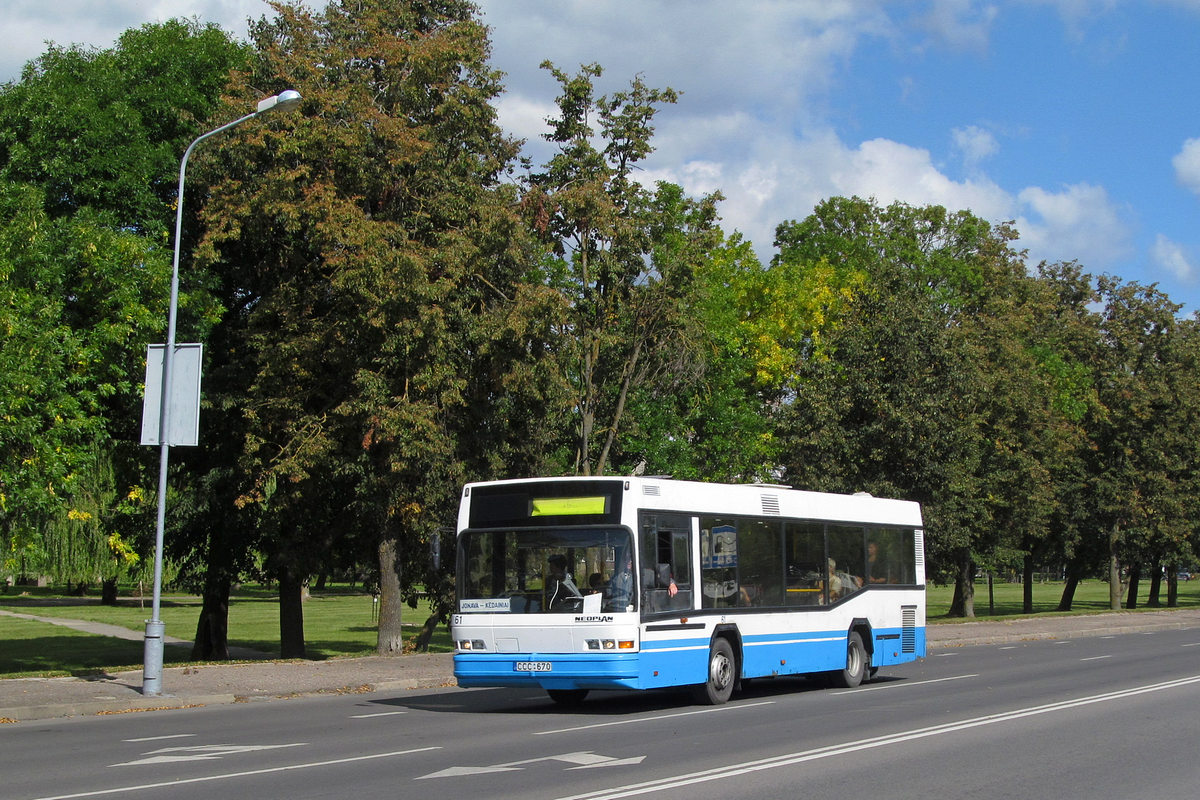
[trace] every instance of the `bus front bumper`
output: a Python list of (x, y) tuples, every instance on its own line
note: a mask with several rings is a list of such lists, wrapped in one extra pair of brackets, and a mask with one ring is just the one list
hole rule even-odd
[(494, 687), (523, 687), (549, 689), (635, 689), (646, 688), (640, 674), (640, 653), (553, 654), (536, 652), (519, 654), (473, 653), (457, 653), (454, 657), (454, 672), (458, 685), (465, 688)]

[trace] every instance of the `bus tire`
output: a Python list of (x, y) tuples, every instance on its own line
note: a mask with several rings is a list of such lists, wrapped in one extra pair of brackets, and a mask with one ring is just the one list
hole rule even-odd
[(727, 702), (732, 694), (737, 678), (736, 660), (731, 646), (726, 638), (719, 637), (713, 640), (708, 661), (708, 677), (707, 682), (693, 686), (693, 696), (696, 702), (708, 705), (718, 705)]
[(550, 698), (556, 704), (563, 707), (575, 707), (580, 705), (588, 694), (588, 689), (548, 689), (547, 693)]
[(855, 688), (862, 683), (865, 675), (869, 669), (869, 660), (860, 635), (857, 631), (851, 631), (848, 636), (845, 667), (832, 673), (833, 682), (839, 688)]

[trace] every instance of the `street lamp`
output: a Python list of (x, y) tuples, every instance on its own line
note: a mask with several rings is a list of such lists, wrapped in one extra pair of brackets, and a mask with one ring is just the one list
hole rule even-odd
[(160, 619), (161, 583), (170, 438), (169, 412), (172, 387), (172, 363), (175, 345), (185, 174), (190, 155), (200, 142), (268, 112), (294, 110), (301, 104), (301, 95), (293, 90), (287, 90), (259, 102), (255, 111), (240, 118), (199, 136), (187, 148), (181, 161), (178, 186), (173, 265), (170, 294), (167, 340), (163, 354), (162, 383), (159, 416), (160, 471), (159, 475), (152, 611), (152, 618), (146, 621), (144, 645), (143, 695), (157, 696), (162, 694), (163, 639), (164, 625)]

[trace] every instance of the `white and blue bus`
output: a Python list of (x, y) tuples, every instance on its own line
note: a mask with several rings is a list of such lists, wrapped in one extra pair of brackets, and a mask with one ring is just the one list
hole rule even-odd
[(725, 703), (740, 680), (772, 676), (825, 674), (840, 686), (855, 687), (881, 667), (912, 661), (926, 655), (922, 514), (917, 503), (869, 496), (816, 493), (769, 485), (722, 485), (648, 477), (534, 478), (469, 484), (463, 490), (457, 529), (457, 610), (452, 619), (456, 681), (462, 687), (541, 687), (559, 704), (577, 704), (589, 691), (690, 686), (699, 703)]

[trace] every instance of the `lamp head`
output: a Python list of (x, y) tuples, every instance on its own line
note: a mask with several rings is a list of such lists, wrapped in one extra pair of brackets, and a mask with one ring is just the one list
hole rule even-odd
[(279, 111), (284, 112), (296, 109), (300, 104), (302, 100), (301, 96), (297, 91), (288, 89), (278, 94), (264, 99), (259, 102), (257, 108), (256, 113), (260, 114), (270, 111)]

